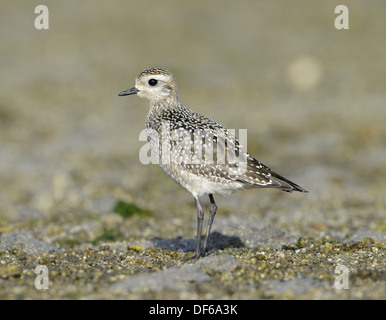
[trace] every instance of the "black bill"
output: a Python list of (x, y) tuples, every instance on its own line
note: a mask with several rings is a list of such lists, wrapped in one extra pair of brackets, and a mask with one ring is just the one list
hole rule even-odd
[(134, 88), (131, 88), (125, 91), (120, 92), (119, 95), (120, 96), (124, 96), (128, 95), (135, 94), (139, 91), (137, 88), (133, 87)]

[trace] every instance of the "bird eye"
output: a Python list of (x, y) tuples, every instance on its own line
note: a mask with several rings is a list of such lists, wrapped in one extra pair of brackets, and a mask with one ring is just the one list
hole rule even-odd
[(159, 82), (155, 79), (151, 79), (148, 81), (149, 85), (154, 86)]

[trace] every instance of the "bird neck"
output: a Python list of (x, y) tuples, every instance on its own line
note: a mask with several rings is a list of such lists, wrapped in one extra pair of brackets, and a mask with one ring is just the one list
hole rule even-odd
[(176, 95), (170, 95), (165, 99), (157, 101), (152, 101), (150, 104), (150, 113), (161, 113), (167, 110), (178, 109), (181, 105)]

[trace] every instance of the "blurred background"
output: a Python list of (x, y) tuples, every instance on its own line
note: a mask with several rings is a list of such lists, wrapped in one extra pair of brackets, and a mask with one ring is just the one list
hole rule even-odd
[[(249, 190), (227, 198), (218, 198), (219, 215), (255, 216), (263, 225), (274, 225), (294, 235), (314, 237), (327, 234), (346, 238), (353, 232), (366, 230), (385, 231), (386, 120), (385, 93), (386, 82), (385, 1), (349, 1), (349, 30), (337, 30), (334, 25), (336, 7), (341, 1), (171, 1), (45, 1), (4, 1), (0, 15), (1, 52), (0, 56), (0, 226), (36, 218), (109, 213), (119, 199), (154, 212), (150, 218), (161, 225), (173, 224), (172, 234), (193, 238), (195, 225), (195, 208), (192, 196), (168, 178), (157, 165), (141, 165), (138, 154), (145, 142), (138, 140), (148, 109), (148, 102), (137, 97), (117, 97), (118, 93), (133, 86), (139, 72), (148, 67), (165, 67), (177, 77), (180, 102), (232, 129), (248, 129), (248, 152), (271, 168), (309, 190), (309, 194), (288, 194), (270, 190)], [(34, 26), (36, 5), (45, 4), (49, 10), (49, 30), (37, 30)], [(163, 236), (161, 228), (152, 230), (152, 236)], [(180, 230), (184, 224), (190, 225), (189, 233)], [(53, 233), (48, 242), (56, 241)]]

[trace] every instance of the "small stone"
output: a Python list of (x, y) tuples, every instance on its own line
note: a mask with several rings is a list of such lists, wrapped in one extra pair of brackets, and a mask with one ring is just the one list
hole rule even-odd
[(132, 250), (137, 252), (141, 252), (145, 250), (145, 248), (139, 245), (133, 244), (135, 245), (130, 245), (128, 248), (128, 250)]

